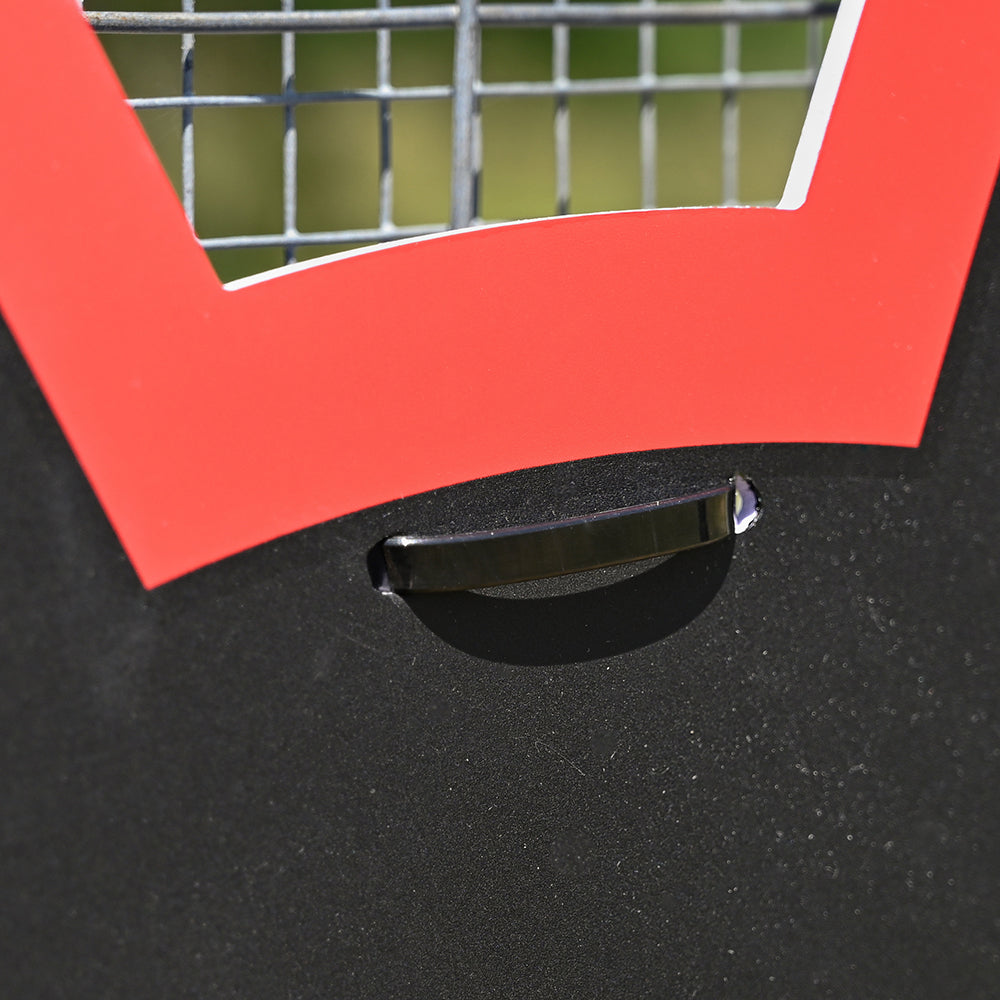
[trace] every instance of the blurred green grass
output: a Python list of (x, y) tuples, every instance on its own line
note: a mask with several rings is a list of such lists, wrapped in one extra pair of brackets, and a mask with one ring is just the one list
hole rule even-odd
[[(195, 109), (194, 118), (196, 159), (196, 229), (202, 237), (282, 231), (281, 157), (283, 110), (279, 107)], [(299, 106), (299, 230), (374, 228), (378, 223), (378, 106), (372, 101)], [(483, 98), (482, 216), (492, 220), (545, 216), (555, 212), (555, 166), (552, 98)], [(640, 207), (638, 95), (571, 97), (571, 210), (576, 213)], [(666, 93), (658, 96), (658, 203), (663, 206), (718, 204), (722, 200), (721, 93)], [(399, 225), (444, 223), (449, 212), (451, 109), (448, 100), (396, 101), (393, 106), (394, 221)], [(770, 204), (780, 196), (810, 95), (804, 90), (753, 90), (740, 95), (739, 201), (748, 204)], [(280, 37), (200, 35), (195, 49), (195, 86), (198, 94), (280, 93), (281, 86)], [(296, 87), (301, 91), (375, 87), (375, 36), (372, 32), (298, 36)], [(181, 86), (178, 36), (107, 34), (101, 39), (129, 97), (179, 95)], [(495, 28), (482, 31), (482, 73), (485, 82), (549, 80), (552, 73), (552, 30)], [(637, 30), (577, 28), (570, 31), (570, 76), (575, 79), (635, 76), (638, 59)], [(451, 83), (453, 32), (428, 30), (392, 33), (392, 82), (396, 87)], [(807, 30), (803, 21), (743, 25), (740, 64), (742, 71), (802, 69), (808, 63)], [(718, 72), (722, 63), (722, 28), (702, 25), (658, 29), (656, 70), (661, 74)], [(148, 109), (138, 114), (174, 185), (180, 187), (180, 109)], [(283, 264), (280, 248), (212, 251), (213, 264), (224, 281)], [(177, 0), (93, 0), (87, 8), (111, 10), (177, 10)], [(197, 10), (278, 9), (278, 0), (198, 0)], [(359, 5), (300, 0), (299, 9)], [(300, 260), (343, 248), (300, 248)]]

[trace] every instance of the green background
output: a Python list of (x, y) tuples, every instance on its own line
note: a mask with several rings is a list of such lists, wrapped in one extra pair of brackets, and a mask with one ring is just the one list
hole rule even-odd
[[(282, 232), (282, 107), (200, 108), (194, 112), (196, 163), (196, 228), (200, 237)], [(378, 223), (378, 104), (369, 101), (299, 106), (299, 230), (306, 231), (376, 227)], [(488, 221), (545, 216), (555, 212), (554, 98), (485, 98), (482, 103), (483, 141), (482, 214)], [(638, 94), (570, 98), (572, 212), (640, 208)], [(658, 94), (658, 203), (663, 206), (719, 204), (722, 198), (721, 92)], [(445, 99), (393, 103), (394, 223), (402, 225), (445, 223), (449, 212), (451, 104)], [(774, 203), (780, 195), (809, 100), (807, 90), (753, 90), (740, 95), (739, 201), (748, 204)], [(195, 51), (195, 87), (198, 94), (280, 93), (281, 85), (280, 36), (198, 35)], [(297, 39), (297, 90), (304, 91), (376, 86), (375, 34), (301, 34)], [(101, 35), (129, 97), (179, 95), (181, 79), (178, 35)], [(552, 29), (484, 29), (481, 71), (486, 82), (551, 80)], [(399, 86), (451, 83), (454, 34), (449, 30), (394, 31), (392, 41), (392, 84)], [(570, 30), (571, 78), (635, 77), (638, 63), (638, 31), (634, 28)], [(744, 71), (801, 69), (808, 63), (807, 28), (804, 21), (746, 24), (741, 29), (740, 69)], [(719, 72), (722, 64), (722, 28), (715, 26), (683, 26), (658, 29), (658, 74)], [(180, 109), (141, 110), (138, 114), (176, 187), (180, 186)], [(280, 248), (214, 251), (211, 258), (225, 281), (284, 263)], [(87, 9), (178, 10), (178, 3), (93, 0)], [(199, 0), (197, 10), (279, 9), (278, 3)], [(301, 248), (300, 260), (345, 247)], [(357, 5), (302, 0), (299, 9)]]

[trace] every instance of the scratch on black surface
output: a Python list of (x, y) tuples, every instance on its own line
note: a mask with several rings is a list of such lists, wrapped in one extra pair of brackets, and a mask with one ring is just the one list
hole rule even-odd
[(534, 741), (536, 747), (543, 747), (551, 751), (554, 755), (577, 771), (581, 776), (586, 777), (585, 773), (577, 764), (561, 753), (555, 748), (541, 740), (536, 738)]
[(353, 644), (366, 649), (381, 656), (384, 655), (384, 650), (374, 645), (370, 644), (342, 629), (335, 628), (331, 630), (338, 636)]

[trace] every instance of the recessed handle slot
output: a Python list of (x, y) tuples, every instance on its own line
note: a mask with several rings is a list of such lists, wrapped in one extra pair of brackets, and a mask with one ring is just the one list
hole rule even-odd
[(744, 532), (757, 520), (760, 510), (759, 495), (750, 480), (736, 474), (726, 486), (690, 495), (550, 522), (451, 535), (397, 535), (384, 540), (380, 547), (383, 576), (379, 589), (406, 592), (440, 592), (469, 590), (568, 574), (670, 554), (704, 545)]

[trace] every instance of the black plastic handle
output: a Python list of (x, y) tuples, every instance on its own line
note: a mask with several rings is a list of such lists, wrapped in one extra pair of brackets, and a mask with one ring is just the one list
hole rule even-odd
[(665, 555), (711, 543), (746, 530), (756, 521), (760, 510), (759, 495), (750, 481), (736, 474), (727, 485), (692, 495), (545, 523), (460, 534), (432, 536), (400, 535), (387, 538), (380, 547), (385, 570), (381, 590), (410, 592), (441, 592), (467, 590), (556, 576)]

